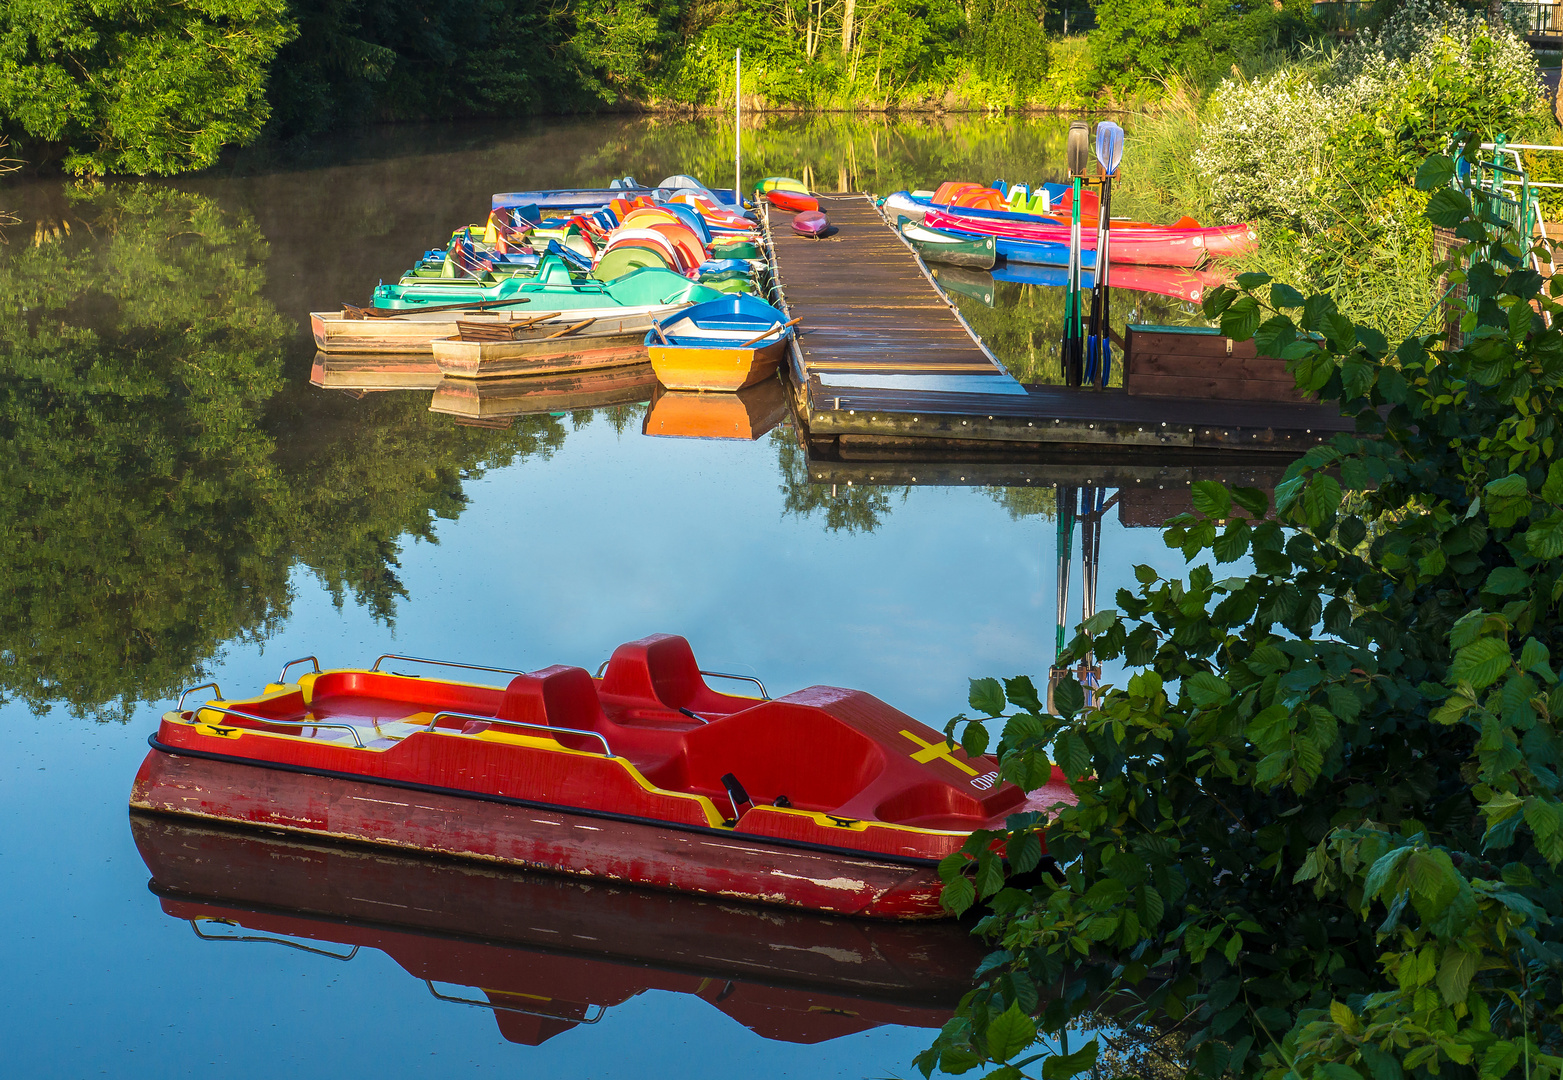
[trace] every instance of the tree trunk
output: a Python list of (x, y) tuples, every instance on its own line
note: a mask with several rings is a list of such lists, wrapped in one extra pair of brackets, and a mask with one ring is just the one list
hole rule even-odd
[(845, 0), (845, 7), (842, 22), (841, 50), (843, 57), (847, 57), (851, 49), (854, 26), (856, 0)]

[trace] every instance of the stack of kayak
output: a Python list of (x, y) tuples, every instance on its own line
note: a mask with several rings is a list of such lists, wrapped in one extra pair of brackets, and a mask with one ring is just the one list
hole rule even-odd
[[(949, 181), (934, 191), (899, 192), (885, 198), (885, 212), (901, 221), (902, 235), (923, 254), (934, 257), (941, 251), (959, 252), (969, 259), (967, 245), (992, 238), (995, 257), (1009, 262), (1048, 266), (1067, 266), (1074, 195), (1064, 185), (1044, 184), (1037, 190), (1000, 181), (991, 186)], [(1246, 254), (1256, 249), (1256, 232), (1247, 224), (1206, 228), (1188, 216), (1169, 226), (1114, 218), (1109, 221), (1113, 263), (1197, 269), (1207, 258)], [(1082, 266), (1094, 267), (1099, 208), (1096, 192), (1084, 191), (1081, 198)], [(957, 265), (981, 265), (970, 260)]]
[(772, 176), (761, 179), (755, 186), (756, 194), (777, 208), (794, 214), (791, 224), (792, 231), (797, 235), (812, 239), (821, 239), (831, 235), (836, 231), (820, 208), (819, 200), (801, 181), (787, 177)]

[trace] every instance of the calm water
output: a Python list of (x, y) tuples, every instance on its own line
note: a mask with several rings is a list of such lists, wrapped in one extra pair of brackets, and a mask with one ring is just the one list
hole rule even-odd
[[(774, 694), (821, 682), (862, 688), (937, 726), (963, 708), (968, 676), (1044, 673), (1053, 655), (1057, 586), (1054, 482), (1130, 488), (1104, 518), (1099, 596), (1105, 605), (1139, 562), (1180, 568), (1148, 523), (1176, 510), (1187, 473), (1171, 466), (956, 464), (888, 488), (811, 468), (786, 424), (751, 443), (643, 437), (644, 404), (517, 418), (507, 427), (466, 427), (430, 410), (427, 390), (358, 395), (311, 387), (306, 311), (357, 300), (486, 207), (489, 192), (691, 172), (721, 178), (731, 133), (703, 125), (618, 121), (365, 132), (320, 160), (241, 159), (231, 172), (160, 185), (17, 182), (0, 194), (17, 215), (0, 260), (0, 746), (0, 905), (10, 989), (0, 1031), (11, 1076), (418, 1076), (477, 1068), (551, 1077), (903, 1077), (958, 993), (927, 956), (960, 958), (960, 943), (675, 901), (384, 861), (130, 823), (125, 802), (148, 735), (181, 687), (216, 679), (231, 695), (260, 686), (292, 657), (316, 653), (325, 665), (360, 664), (387, 650), (528, 669), (563, 661), (593, 667), (619, 643), (658, 630), (686, 634), (706, 667), (759, 674)], [(960, 175), (1052, 178), (1062, 158), (1065, 124), (964, 121), (937, 126), (833, 121), (775, 124), (752, 133), (746, 175), (808, 170), (814, 184), (886, 191)], [(207, 857), (198, 867), (263, 867), (260, 880), (305, 893), (329, 878), (339, 909), (300, 919), (254, 889), (204, 904), (150, 881), (138, 838), (153, 860)], [(1047, 289), (999, 283), (995, 299), (971, 298), (1019, 371), (1045, 352)], [(373, 920), (364, 906), (444, 892), (456, 924), (407, 929), (408, 919)], [(889, 966), (855, 982), (847, 954), (871, 941)], [(835, 961), (788, 966), (788, 951)], [(1164, 301), (1129, 297), (1119, 312)], [(1079, 619), (1078, 564), (1069, 617)]]

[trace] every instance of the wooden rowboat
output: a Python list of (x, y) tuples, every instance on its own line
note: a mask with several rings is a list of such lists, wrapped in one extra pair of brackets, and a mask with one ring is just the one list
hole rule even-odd
[(559, 327), (553, 322), (517, 329), (506, 339), (459, 323), (460, 334), (433, 340), (431, 347), (437, 368), (446, 376), (476, 379), (534, 375), (546, 373), (606, 368), (646, 362), (645, 335), (653, 321), (646, 315), (606, 319), (583, 319)]
[(997, 259), (997, 246), (994, 237), (975, 237), (940, 231), (902, 216), (898, 220), (898, 230), (902, 236), (924, 261), (987, 270), (993, 267)]
[(644, 341), (659, 381), (669, 389), (692, 390), (736, 391), (773, 375), (781, 359), (792, 330), (784, 313), (754, 296), (738, 294), (699, 304), (658, 321)]
[[(997, 760), (952, 746), (941, 733), (863, 692), (816, 686), (774, 700), (719, 693), (709, 686), (684, 638), (658, 634), (617, 648), (597, 679), (581, 668), (557, 666), (530, 673), (503, 671), (510, 682), (501, 688), (382, 670), (432, 663), (419, 658), (383, 656), (367, 669), (321, 670), (312, 656), (292, 663), (258, 696), (183, 704), (164, 714), (132, 787), (131, 807), (314, 836), (472, 858), (636, 884), (837, 913), (903, 919), (942, 917), (938, 861), (958, 851), (974, 829), (1002, 829), (1009, 814), (1047, 811), (1074, 798), (1060, 772), (1030, 795), (1000, 777)], [(314, 667), (290, 682), (288, 672), (306, 664)], [(453, 669), (502, 671), (459, 663)]]
[(507, 420), (517, 417), (641, 403), (650, 399), (657, 384), (655, 375), (648, 362), (635, 365), (559, 374), (487, 379), (443, 378), (434, 388), (428, 411), (468, 420), (490, 421)]
[(432, 355), (432, 341), (459, 335), (461, 322), (475, 325), (487, 323), (498, 329), (536, 325), (550, 333), (587, 320), (638, 325), (642, 334), (655, 320), (680, 310), (684, 304), (612, 305), (532, 312), (529, 308), (490, 311), (457, 308), (452, 310), (399, 312), (390, 318), (352, 318), (338, 312), (311, 312), (311, 322), (317, 349), (328, 354), (350, 354), (355, 353)]

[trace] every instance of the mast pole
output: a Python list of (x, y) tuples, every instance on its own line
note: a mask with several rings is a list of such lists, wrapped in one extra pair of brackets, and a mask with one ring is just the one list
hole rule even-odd
[(742, 212), (743, 202), (741, 191), (741, 47), (735, 50), (735, 161), (734, 204)]

